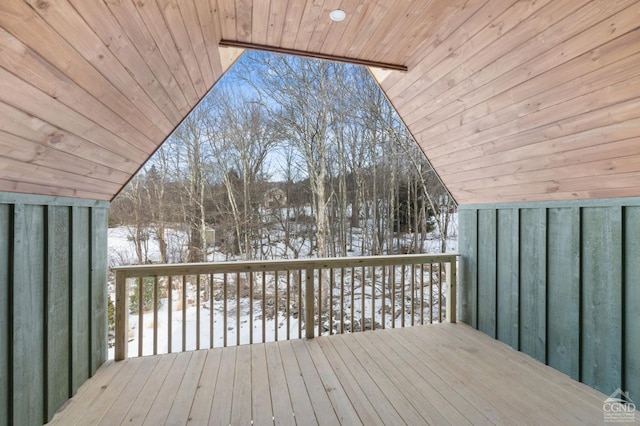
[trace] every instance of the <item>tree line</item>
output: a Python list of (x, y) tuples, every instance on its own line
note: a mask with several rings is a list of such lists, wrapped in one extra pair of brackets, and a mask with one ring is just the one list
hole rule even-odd
[[(222, 80), (188, 116), (112, 203), (110, 223), (128, 225), (139, 263), (148, 263), (147, 248), (150, 237), (158, 241), (161, 262), (180, 261), (198, 262), (206, 260), (212, 245), (230, 258), (253, 259), (293, 258), (309, 255), (319, 257), (346, 256), (353, 251), (368, 254), (423, 252), (428, 233), (435, 230), (440, 239), (440, 250), (444, 251), (454, 203), (384, 94), (366, 69), (353, 65), (257, 52), (244, 55)], [(169, 238), (170, 231), (180, 230), (186, 241), (177, 244)]]

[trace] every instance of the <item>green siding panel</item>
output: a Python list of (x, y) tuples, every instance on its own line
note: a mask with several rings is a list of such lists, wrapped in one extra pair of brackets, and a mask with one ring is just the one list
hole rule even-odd
[(82, 207), (72, 207), (72, 264), (73, 270), (72, 275), (71, 316), (71, 333), (72, 337), (71, 346), (72, 352), (71, 393), (75, 394), (77, 390), (90, 376), (90, 310), (91, 306), (90, 299), (90, 262), (91, 258), (90, 241), (90, 208)]
[(624, 240), (625, 244), (625, 307), (625, 315), (624, 322), (625, 326), (624, 343), (624, 390), (629, 392), (632, 399), (636, 402), (636, 406), (640, 406), (640, 207), (626, 207), (624, 216), (625, 230)]
[(91, 318), (91, 340), (92, 344), (91, 359), (91, 374), (93, 375), (102, 364), (106, 361), (107, 355), (107, 286), (106, 281), (108, 265), (107, 243), (108, 231), (108, 210), (104, 208), (92, 208), (91, 230), (92, 246), (91, 253), (92, 257), (91, 294), (91, 311), (93, 314)]
[(517, 209), (500, 209), (497, 213), (497, 234), (497, 338), (516, 349), (519, 347), (518, 329), (519, 325), (519, 269), (518, 265), (519, 259), (519, 217)]
[(17, 425), (30, 425), (43, 423), (44, 411), (43, 403), (44, 399), (44, 305), (45, 297), (44, 292), (45, 284), (44, 273), (45, 231), (44, 210), (43, 206), (23, 205), (16, 205), (14, 211), (14, 236), (13, 331), (13, 423)]
[(546, 210), (539, 208), (533, 209), (521, 209), (520, 214), (520, 303), (520, 327), (519, 331), (520, 343), (520, 350), (538, 360), (545, 363), (546, 355)]
[(548, 282), (547, 361), (549, 365), (577, 380), (579, 379), (580, 327), (580, 210), (576, 208), (552, 208), (548, 210), (547, 253), (547, 270)]
[(478, 291), (478, 329), (492, 337), (496, 338), (496, 240), (497, 236), (496, 223), (496, 210), (480, 210), (478, 214)]
[(620, 206), (609, 208), (583, 208), (582, 213), (582, 228), (583, 232), (582, 247), (582, 354), (581, 380), (608, 395), (621, 386), (622, 310), (622, 216)]
[(70, 364), (69, 341), (70, 337), (69, 328), (70, 324), (69, 305), (70, 257), (70, 232), (71, 220), (69, 207), (57, 206), (50, 206), (48, 210), (48, 284), (47, 307), (47, 343), (46, 347), (47, 355), (47, 420), (50, 420), (60, 406), (66, 402), (70, 395), (69, 382)]
[(461, 321), (477, 329), (477, 261), (478, 257), (477, 242), (478, 235), (477, 218), (477, 210), (461, 210), (458, 215), (459, 219), (459, 251), (461, 256), (460, 261), (460, 286), (459, 290), (460, 300), (460, 305), (458, 309)]
[(9, 360), (9, 353), (10, 349), (9, 340), (10, 315), (9, 308), (9, 290), (10, 268), (9, 260), (10, 258), (10, 247), (12, 231), (11, 206), (0, 204), (0, 426), (7, 426), (9, 422), (10, 401), (9, 400), (9, 374), (10, 369)]

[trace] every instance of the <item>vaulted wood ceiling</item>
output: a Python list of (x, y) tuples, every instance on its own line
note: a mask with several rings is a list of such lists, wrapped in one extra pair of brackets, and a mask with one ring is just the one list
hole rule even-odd
[[(111, 199), (243, 51), (237, 48), (219, 46), (239, 44), (308, 52), (316, 55), (406, 67), (408, 72), (371, 69), (451, 193), (459, 203), (474, 203), (640, 196), (640, 1), (625, 0), (82, 0), (0, 0), (0, 191), (69, 196), (105, 200)], [(344, 22), (330, 22), (328, 12), (339, 7), (348, 13)]]

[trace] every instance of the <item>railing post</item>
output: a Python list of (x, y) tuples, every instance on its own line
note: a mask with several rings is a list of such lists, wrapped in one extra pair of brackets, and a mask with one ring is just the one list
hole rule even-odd
[(127, 359), (128, 335), (128, 307), (129, 301), (125, 275), (124, 271), (116, 271), (116, 286), (115, 339), (115, 360), (118, 361)]
[(315, 294), (314, 287), (314, 271), (312, 267), (306, 267), (305, 294), (305, 331), (307, 339), (312, 339), (314, 336), (314, 298)]
[(457, 258), (453, 256), (453, 259), (446, 264), (447, 287), (446, 304), (446, 321), (450, 323), (456, 323), (457, 319), (457, 314), (456, 310), (457, 302), (457, 273), (456, 266)]

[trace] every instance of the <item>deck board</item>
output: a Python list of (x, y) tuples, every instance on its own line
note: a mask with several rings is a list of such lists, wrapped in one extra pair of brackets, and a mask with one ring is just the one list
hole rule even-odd
[(440, 324), (435, 325), (371, 331), (354, 335), (338, 335), (305, 340), (284, 341), (132, 359), (103, 366), (55, 416), (52, 423), (66, 425), (92, 420), (94, 424), (271, 424), (524, 424), (589, 424), (602, 423), (602, 404), (606, 396), (463, 324)]

